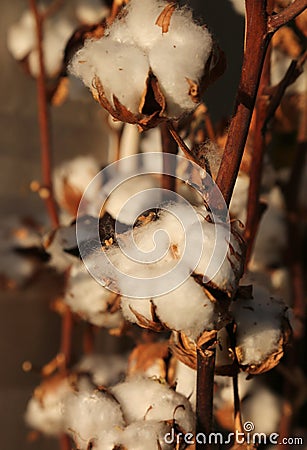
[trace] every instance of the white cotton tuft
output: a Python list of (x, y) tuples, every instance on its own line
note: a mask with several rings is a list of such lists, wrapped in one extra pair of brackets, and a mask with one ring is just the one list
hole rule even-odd
[(176, 386), (176, 392), (177, 392), (185, 396), (189, 401), (194, 412), (196, 409), (196, 391), (197, 375), (196, 371), (185, 364), (179, 360), (176, 360), (176, 363), (174, 371), (174, 375), (173, 379)]
[(73, 439), (80, 450), (87, 450), (90, 442), (95, 443), (95, 449), (106, 450), (112, 450), (119, 439), (119, 432), (124, 426), (124, 420), (120, 406), (113, 397), (106, 393), (88, 388), (84, 388), (74, 393), (66, 402), (64, 411), (66, 419), (66, 430)]
[(36, 389), (35, 393), (28, 403), (25, 418), (27, 424), (32, 428), (50, 436), (57, 436), (65, 432), (65, 423), (64, 406), (67, 399), (72, 393), (72, 388), (67, 378), (59, 379), (54, 383), (50, 383), (49, 387), (46, 381), (43, 385)]
[(90, 354), (88, 355), (84, 355), (77, 365), (75, 367), (75, 371), (78, 373), (89, 373), (93, 382), (97, 386), (103, 386), (107, 387), (115, 384), (120, 382), (127, 369), (127, 357), (120, 355), (110, 355)]
[(110, 305), (114, 302), (116, 295), (102, 286), (91, 276), (82, 262), (76, 264), (71, 268), (66, 291), (65, 293), (64, 302), (70, 307), (72, 311), (76, 313), (85, 320), (97, 326), (109, 328), (117, 328), (122, 323), (122, 317), (120, 312), (118, 311), (114, 313), (109, 312)]
[(170, 433), (171, 426), (163, 422), (150, 420), (145, 421), (137, 421), (127, 426), (123, 432), (121, 436), (121, 443), (126, 450), (144, 450), (145, 447), (148, 450), (169, 450), (173, 449), (173, 445), (170, 445), (165, 442), (165, 437), (167, 433)]
[(287, 317), (287, 306), (280, 300), (273, 298), (266, 289), (259, 286), (254, 286), (253, 291), (252, 298), (248, 299), (244, 298), (238, 298), (232, 305), (232, 310), (235, 321), (237, 325), (236, 334), (237, 353), (240, 364), (245, 365), (259, 365), (265, 361), (271, 355), (279, 350), (281, 340), (283, 336), (283, 332), (282, 328), (284, 318)]
[[(139, 103), (146, 86), (146, 81), (149, 69), (148, 61), (143, 51), (132, 45), (127, 44), (123, 45), (105, 37), (97, 41), (87, 40), (83, 48), (78, 51), (71, 62), (70, 69), (71, 73), (77, 77), (82, 78), (84, 83), (91, 89), (95, 76), (97, 76), (103, 86), (105, 94), (110, 103), (114, 105), (113, 100), (113, 94), (130, 111), (134, 113), (138, 113)], [(127, 81), (129, 85), (127, 89)]]
[(125, 419), (128, 425), (134, 422), (141, 420), (169, 421), (174, 419), (179, 426), (187, 432), (193, 431), (195, 418), (188, 400), (182, 395), (174, 391), (167, 385), (156, 380), (139, 377), (134, 377), (111, 388), (112, 393), (121, 405)]
[(171, 117), (178, 117), (183, 113), (195, 109), (195, 104), (189, 94), (190, 88), (188, 79), (195, 83), (200, 84), (206, 62), (212, 49), (212, 39), (208, 30), (193, 23), (191, 13), (186, 10), (181, 11), (175, 11), (171, 19), (169, 31), (162, 36), (150, 50), (149, 55), (150, 66), (157, 78), (167, 101), (167, 114)]

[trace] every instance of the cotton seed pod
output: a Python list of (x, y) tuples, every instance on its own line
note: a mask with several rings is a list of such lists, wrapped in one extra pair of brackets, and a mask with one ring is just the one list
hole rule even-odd
[(236, 341), (236, 346), (235, 350), (238, 361), (242, 369), (251, 374), (258, 374), (270, 370), (278, 364), (284, 353), (284, 348), (288, 341), (292, 331), (290, 322), (291, 318), (290, 310), (282, 301), (272, 297), (266, 289), (259, 286), (254, 286), (252, 290), (251, 287), (245, 287), (239, 290), (237, 299), (233, 303), (231, 307), (236, 325), (235, 333)]
[(83, 387), (81, 386), (79, 390), (75, 392), (69, 397), (65, 403), (64, 413), (66, 420), (66, 431), (73, 439), (79, 450), (87, 450), (90, 448), (97, 450), (113, 450), (119, 442), (119, 435), (125, 424), (121, 408), (119, 404), (112, 395), (107, 392), (101, 392), (87, 386)]
[(141, 420), (152, 421), (174, 422), (182, 430), (186, 432), (193, 432), (195, 423), (195, 418), (188, 400), (182, 395), (176, 392), (168, 385), (159, 381), (138, 376), (135, 376), (111, 388), (111, 392), (120, 404), (126, 421), (127, 425)]
[(66, 399), (72, 394), (76, 380), (76, 378), (59, 375), (55, 375), (43, 381), (41, 385), (35, 389), (34, 394), (28, 403), (25, 418), (27, 424), (32, 428), (50, 436), (57, 436), (65, 432), (65, 417), (63, 411)]
[[(158, 210), (140, 218), (133, 230), (133, 246), (130, 231), (117, 236), (120, 246), (116, 243), (104, 247), (105, 259), (100, 263), (96, 262), (98, 256), (93, 253), (89, 266), (94, 265), (98, 271), (96, 275), (107, 282), (110, 288), (117, 290), (121, 295), (121, 306), (123, 314), (126, 319), (143, 327), (157, 331), (169, 329), (183, 332), (194, 341), (206, 330), (220, 329), (230, 319), (227, 311), (230, 299), (234, 293), (241, 275), (244, 246), (240, 233), (233, 224), (229, 234), (225, 224), (214, 223), (205, 216), (203, 208), (194, 208), (179, 204), (168, 204), (167, 210)], [(164, 256), (152, 262), (145, 258), (151, 258), (152, 236), (163, 229), (168, 235), (168, 242), (161, 237), (160, 249), (165, 246)], [(206, 282), (205, 277), (207, 268), (215, 258), (216, 247), (225, 244), (225, 256), (214, 268), (214, 274), (211, 281)], [(166, 273), (171, 275), (176, 287), (171, 289), (164, 281), (158, 285), (159, 289), (165, 284), (165, 290), (161, 295), (151, 294), (151, 288), (155, 289), (155, 280)], [(140, 262), (126, 256), (133, 250), (135, 244), (145, 259)], [(185, 217), (186, 222), (183, 228), (177, 217)], [(216, 237), (219, 232), (222, 236), (222, 244)], [(142, 284), (137, 277), (143, 277), (147, 282)], [(128, 288), (132, 293), (135, 297), (125, 294)], [(129, 278), (122, 278), (123, 272)], [(200, 234), (196, 233), (199, 226)]]
[[(206, 28), (196, 25), (193, 21), (191, 12), (186, 9), (181, 9), (163, 0), (142, 0), (131, 0), (100, 40), (86, 41), (84, 47), (79, 50), (72, 59), (70, 66), (71, 73), (80, 78), (92, 91), (94, 97), (117, 120), (138, 124), (141, 129), (148, 129), (168, 118), (176, 118), (195, 109), (200, 100), (204, 88), (220, 75), (224, 68), (222, 53), (214, 45), (210, 34)], [(181, 35), (185, 36), (184, 42)]]
[(70, 270), (67, 286), (64, 298), (64, 302), (70, 307), (72, 311), (79, 315), (82, 319), (96, 326), (108, 328), (121, 328), (123, 320), (119, 307), (117, 294), (116, 294), (100, 285), (97, 281), (93, 279), (82, 262), (74, 264)]

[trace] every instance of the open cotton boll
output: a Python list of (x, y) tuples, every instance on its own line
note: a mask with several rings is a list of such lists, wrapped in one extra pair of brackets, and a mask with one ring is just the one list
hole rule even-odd
[(118, 311), (114, 313), (109, 312), (109, 308), (115, 300), (116, 295), (99, 284), (88, 272), (84, 264), (81, 262), (74, 265), (71, 269), (66, 291), (65, 294), (64, 301), (71, 309), (71, 310), (79, 315), (85, 320), (97, 326), (109, 328), (113, 328), (117, 327), (121, 324), (122, 318), (121, 313)]
[(188, 400), (182, 395), (176, 392), (167, 385), (156, 380), (143, 378), (138, 376), (126, 380), (126, 381), (111, 388), (112, 393), (121, 405), (124, 417), (128, 425), (134, 422), (141, 420), (169, 421), (174, 419), (177, 424), (186, 432), (194, 430), (195, 418)]
[(146, 81), (149, 70), (149, 65), (146, 56), (143, 51), (133, 45), (125, 44), (121, 44), (112, 40), (105, 36), (103, 39), (92, 41), (90, 40), (86, 41), (85, 46), (78, 51), (71, 62), (70, 69), (71, 73), (77, 77), (82, 78), (84, 83), (91, 88), (93, 80), (96, 75), (99, 78), (104, 90), (106, 96), (110, 103), (114, 106), (113, 99), (113, 94), (131, 112), (137, 114), (139, 111), (139, 103), (146, 86)]
[(236, 331), (236, 353), (240, 364), (244, 366), (249, 366), (248, 369), (251, 373), (257, 373), (258, 369), (262, 372), (270, 369), (275, 366), (283, 355), (283, 345), (288, 333), (289, 335), (290, 326), (289, 322), (290, 318), (288, 308), (282, 301), (272, 297), (266, 289), (259, 286), (254, 286), (253, 292), (251, 298), (238, 298), (232, 305), (231, 309), (237, 326)]
[(40, 385), (35, 391), (33, 396), (28, 403), (25, 415), (26, 423), (32, 428), (50, 436), (57, 436), (65, 432), (65, 424), (64, 405), (66, 401), (72, 393), (72, 387), (67, 377), (63, 378), (55, 375), (55, 377), (47, 380)]
[(269, 434), (276, 432), (278, 432), (282, 413), (282, 399), (264, 386), (261, 386), (258, 382), (255, 386), (253, 394), (242, 402), (242, 406), (241, 406), (243, 422), (250, 421), (254, 424), (255, 428), (254, 432)]
[(55, 269), (59, 272), (63, 272), (76, 262), (76, 257), (69, 253), (68, 251), (77, 247), (77, 242), (76, 235), (75, 226), (71, 226), (67, 227), (60, 227), (56, 230), (49, 233), (43, 237), (43, 245), (46, 251), (50, 255), (50, 259), (48, 262), (49, 266)]
[(78, 0), (75, 12), (78, 19), (81, 23), (89, 24), (90, 25), (95, 24), (99, 22), (107, 16), (109, 12), (109, 9), (106, 4), (102, 3), (101, 0)]
[(93, 448), (101, 450), (113, 450), (113, 447), (118, 443), (120, 430), (125, 424), (120, 406), (116, 400), (107, 393), (87, 388), (73, 393), (65, 403), (66, 431), (73, 439), (79, 450), (87, 450), (90, 442), (94, 443)]
[(190, 85), (187, 79), (199, 85), (204, 72), (205, 64), (212, 50), (212, 39), (208, 30), (193, 23), (191, 11), (185, 10), (175, 10), (171, 18), (170, 26), (168, 32), (163, 34), (161, 37), (149, 51), (149, 57), (150, 67), (159, 80), (159, 84), (165, 96), (167, 103), (167, 114), (171, 117), (179, 117), (182, 113), (191, 111), (196, 107), (195, 103), (190, 95)]
[(121, 436), (121, 443), (126, 450), (144, 450), (145, 447), (148, 450), (170, 450), (174, 448), (173, 445), (168, 444), (165, 442), (165, 438), (166, 434), (170, 432), (171, 426), (163, 422), (150, 420), (144, 421), (145, 420), (140, 420), (129, 425), (125, 428)]
[(88, 355), (84, 355), (77, 365), (75, 367), (75, 371), (89, 373), (94, 384), (98, 386), (109, 386), (118, 383), (126, 372), (128, 362), (127, 357), (120, 355), (110, 355), (90, 354)]
[(35, 25), (35, 21), (32, 13), (27, 10), (22, 15), (18, 22), (10, 26), (7, 36), (7, 45), (10, 52), (16, 60), (21, 60), (26, 57), (35, 46), (36, 44)]

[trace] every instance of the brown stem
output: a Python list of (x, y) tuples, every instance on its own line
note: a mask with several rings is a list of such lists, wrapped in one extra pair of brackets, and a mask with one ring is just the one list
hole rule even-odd
[(245, 264), (247, 265), (251, 255), (254, 241), (257, 231), (260, 219), (260, 206), (259, 202), (261, 182), (263, 160), (266, 143), (265, 140), (264, 123), (267, 116), (268, 98), (264, 93), (270, 84), (270, 72), (271, 66), (270, 61), (271, 55), (271, 51), (268, 51), (266, 55), (263, 71), (261, 76), (258, 94), (256, 102), (256, 108), (255, 113), (256, 115), (255, 126), (252, 138), (253, 144), (252, 143), (253, 149), (250, 173), (250, 180), (247, 207), (247, 217), (244, 238), (247, 245), (247, 250)]
[(30, 4), (30, 7), (35, 18), (37, 44), (39, 60), (39, 73), (37, 79), (38, 111), (38, 116), (40, 132), (41, 160), (41, 164), (43, 187), (42, 191), (48, 213), (53, 227), (57, 227), (59, 222), (56, 204), (53, 195), (51, 168), (51, 149), (50, 126), (46, 87), (46, 78), (44, 60), (43, 48), (42, 44), (43, 40), (43, 16), (40, 14), (35, 0), (29, 0)]
[(232, 377), (233, 383), (234, 404), (234, 429), (240, 433), (244, 432), (242, 420), (241, 409), (241, 405), (238, 386), (238, 374), (237, 374)]
[(61, 343), (60, 346), (60, 355), (62, 356), (63, 362), (62, 366), (62, 370), (66, 372), (67, 369), (70, 363), (71, 357), (72, 340), (73, 320), (73, 315), (71, 310), (67, 307), (62, 317)]
[[(215, 360), (216, 352), (215, 347), (217, 340), (217, 333), (208, 341), (197, 349), (197, 392), (196, 417), (197, 421), (196, 428), (196, 434), (203, 433), (207, 438), (212, 431), (213, 421), (213, 402), (214, 382)], [(210, 450), (212, 446), (208, 443), (204, 444), (196, 443), (196, 450)]]
[(60, 438), (60, 449), (63, 450), (71, 450), (71, 444), (69, 436), (66, 435), (66, 434), (62, 434)]
[(170, 132), (168, 127), (165, 122), (160, 125), (162, 145), (163, 155), (163, 167), (162, 188), (168, 190), (174, 191), (175, 193), (176, 187), (176, 178), (173, 176), (167, 175), (167, 173), (173, 173), (175, 176), (176, 167), (176, 163), (175, 159), (167, 157), (169, 153), (175, 155), (178, 153), (178, 148), (177, 143), (174, 138)]
[(257, 1), (251, 0), (246, 0), (246, 27), (245, 50), (243, 62), (241, 78), (237, 95), (235, 112), (231, 122), (223, 157), (216, 181), (223, 195), (227, 205), (229, 205), (235, 183), (243, 154), (254, 106), (264, 59), (267, 46), (269, 42), (269, 37), (267, 33), (267, 11), (266, 13), (267, 0), (261, 0)]
[(94, 350), (95, 342), (95, 330), (93, 325), (89, 323), (86, 323), (83, 335), (83, 350), (84, 354), (92, 354)]
[(307, 0), (295, 0), (294, 2), (277, 14), (273, 14), (269, 16), (267, 29), (268, 33), (272, 33), (278, 30), (282, 26), (292, 20), (306, 9), (307, 5)]

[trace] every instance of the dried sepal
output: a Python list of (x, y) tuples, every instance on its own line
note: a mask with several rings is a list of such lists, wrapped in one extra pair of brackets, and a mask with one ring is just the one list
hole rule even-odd
[(156, 126), (164, 120), (163, 114), (165, 110), (166, 104), (165, 98), (162, 93), (156, 78), (150, 71), (146, 81), (146, 86), (143, 94), (140, 100), (139, 108), (139, 113), (135, 114), (130, 111), (123, 105), (115, 95), (113, 95), (113, 106), (106, 96), (102, 84), (97, 76), (94, 78), (92, 86), (92, 94), (102, 107), (106, 109), (115, 119), (120, 121), (138, 125), (141, 130), (146, 130)]
[(155, 366), (159, 366), (159, 377), (166, 379), (166, 360), (169, 356), (169, 347), (168, 342), (155, 342), (151, 343), (141, 344), (134, 348), (132, 352), (129, 357), (128, 370), (128, 375), (132, 375), (136, 373), (146, 373), (151, 367)]
[(176, 3), (170, 3), (165, 6), (165, 7), (161, 13), (158, 17), (155, 23), (158, 26), (162, 28), (162, 32), (163, 34), (168, 32), (172, 15), (176, 7)]

